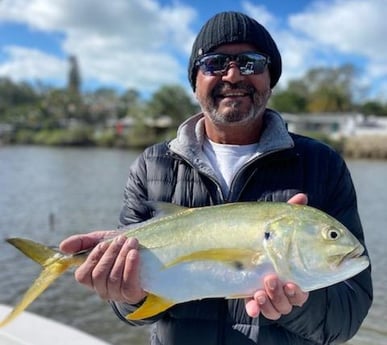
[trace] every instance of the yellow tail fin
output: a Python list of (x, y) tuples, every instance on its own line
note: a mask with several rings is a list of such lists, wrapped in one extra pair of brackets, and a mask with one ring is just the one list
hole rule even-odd
[(8, 315), (0, 323), (0, 328), (4, 326), (10, 322), (22, 312), (42, 293), (60, 276), (71, 266), (80, 264), (80, 258), (75, 258), (75, 256), (66, 255), (41, 244), (26, 239), (16, 238), (7, 239), (7, 241), (33, 260), (41, 265), (43, 269), (41, 273), (24, 295), (20, 301)]

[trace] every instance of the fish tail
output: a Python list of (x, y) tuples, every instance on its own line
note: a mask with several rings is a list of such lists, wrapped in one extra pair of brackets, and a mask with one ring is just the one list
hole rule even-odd
[(17, 305), (13, 309), (4, 319), (0, 321), (0, 328), (9, 323), (21, 313), (38, 297), (59, 277), (70, 267), (80, 264), (80, 260), (74, 256), (64, 254), (56, 250), (30, 240), (18, 238), (13, 238), (5, 240), (14, 246), (31, 259), (41, 265), (43, 269), (40, 274), (23, 296)]

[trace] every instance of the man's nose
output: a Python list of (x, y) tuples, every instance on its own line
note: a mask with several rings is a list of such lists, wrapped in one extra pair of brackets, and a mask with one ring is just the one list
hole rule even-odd
[(238, 66), (237, 63), (233, 62), (230, 62), (223, 76), (222, 75), (222, 80), (225, 81), (229, 82), (233, 84), (237, 83), (241, 81), (246, 77), (242, 75)]

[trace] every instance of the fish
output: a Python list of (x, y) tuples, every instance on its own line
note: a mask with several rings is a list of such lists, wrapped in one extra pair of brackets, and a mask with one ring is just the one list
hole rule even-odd
[[(154, 217), (122, 231), (125, 236), (138, 238), (139, 244), (140, 266), (140, 280), (142, 288), (147, 292), (147, 297), (140, 307), (126, 316), (128, 320), (137, 320), (152, 317), (180, 303), (207, 298), (223, 298), (230, 299), (251, 297), (259, 289), (263, 287), (263, 277), (270, 273), (276, 273), (283, 282), (293, 282), (306, 292), (326, 287), (349, 279), (367, 268), (370, 263), (368, 256), (364, 254), (364, 247), (352, 233), (340, 222), (322, 211), (307, 205), (299, 205), (280, 202), (253, 202), (231, 203), (193, 208), (189, 208), (163, 202), (148, 202), (148, 206), (154, 211)], [(10, 237), (7, 241), (43, 267), (42, 272), (10, 313), (0, 323), (0, 327), (5, 326), (23, 311), (56, 279), (70, 268), (79, 266), (84, 262), (90, 250), (72, 254), (66, 254), (28, 239)]]

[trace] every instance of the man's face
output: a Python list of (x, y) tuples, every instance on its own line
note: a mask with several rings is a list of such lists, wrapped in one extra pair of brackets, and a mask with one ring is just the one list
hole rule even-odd
[[(242, 75), (238, 67), (235, 63), (231, 62), (227, 71), (224, 75), (214, 76), (204, 75), (199, 68), (196, 81), (196, 96), (202, 108), (204, 114), (216, 125), (244, 125), (253, 122), (260, 121), (268, 100), (271, 94), (270, 83), (270, 76), (267, 66), (262, 74)], [(234, 54), (257, 51), (255, 47), (249, 44), (242, 43), (238, 44), (226, 44), (219, 47), (213, 52), (217, 53)]]

